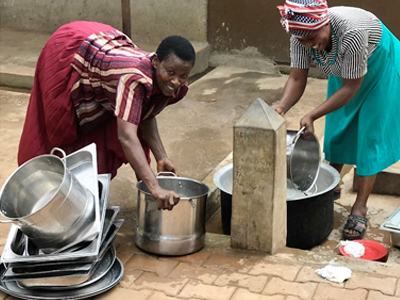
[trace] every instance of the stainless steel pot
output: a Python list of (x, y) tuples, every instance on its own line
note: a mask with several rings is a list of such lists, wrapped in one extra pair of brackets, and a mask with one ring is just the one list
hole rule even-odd
[(297, 189), (304, 191), (309, 191), (317, 180), (321, 162), (319, 141), (315, 135), (313, 135), (307, 139), (303, 139), (300, 135), (301, 131), (305, 129), (303, 128), (299, 131), (287, 130), (287, 146), (286, 150), (287, 168), (287, 178), (293, 182)]
[(64, 160), (52, 154), (56, 151), (60, 151), (65, 158), (65, 152), (58, 148), (54, 148), (50, 155), (43, 155), (33, 158), (22, 165), (7, 179), (0, 192), (0, 214), (8, 220), (0, 222), (5, 223), (13, 223), (40, 248), (47, 253), (52, 252), (72, 242), (87, 232), (91, 227), (95, 219), (94, 202), (94, 197), (75, 177), (66, 166)]
[(204, 246), (205, 236), (205, 228), (206, 202), (209, 190), (208, 186), (201, 182), (192, 179), (177, 177), (156, 176), (162, 188), (175, 191), (181, 197), (179, 203), (173, 207), (172, 211), (166, 210), (158, 210), (157, 203), (151, 196), (150, 192), (142, 181), (137, 184), (138, 192), (137, 217), (135, 237), (135, 242), (138, 247), (146, 251), (157, 254), (166, 255), (183, 255), (195, 252), (199, 250)]

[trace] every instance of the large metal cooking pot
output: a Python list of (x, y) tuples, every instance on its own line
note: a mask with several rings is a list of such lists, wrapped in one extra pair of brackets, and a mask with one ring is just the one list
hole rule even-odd
[(321, 163), (321, 167), (317, 179), (313, 188), (308, 192), (302, 192), (295, 188), (288, 179), (287, 186), (287, 246), (292, 248), (309, 249), (323, 242), (329, 235), (333, 229), (334, 221), (334, 201), (333, 190), (339, 183), (340, 179), (340, 175), (337, 170), (325, 163)]
[(135, 242), (138, 247), (146, 251), (157, 254), (166, 255), (183, 255), (195, 252), (199, 250), (204, 246), (205, 234), (206, 202), (209, 190), (208, 186), (201, 182), (191, 179), (179, 177), (164, 176), (157, 176), (158, 182), (162, 188), (175, 191), (180, 197), (180, 202), (174, 206), (172, 210), (158, 210), (157, 203), (152, 197), (148, 189), (141, 180), (137, 185), (138, 193), (137, 216), (135, 238)]
[(90, 229), (95, 220), (94, 197), (75, 177), (66, 166), (64, 160), (53, 154), (56, 151), (60, 151), (65, 158), (65, 152), (58, 148), (54, 148), (50, 155), (43, 155), (33, 158), (22, 165), (7, 179), (0, 192), (0, 214), (8, 220), (0, 223), (15, 223), (23, 233), (27, 235), (42, 251), (47, 253), (55, 251), (71, 243)]
[[(334, 207), (333, 190), (340, 180), (340, 175), (335, 169), (325, 163), (321, 163), (321, 167), (314, 187), (308, 192), (300, 191), (287, 179), (287, 230), (286, 245), (289, 247), (303, 249), (309, 249), (323, 242), (329, 235), (333, 229), (334, 215)], [(232, 191), (233, 175), (233, 164), (230, 164), (217, 171), (214, 177), (214, 182), (221, 192), (221, 212), (223, 233), (229, 235), (231, 224)]]
[(287, 178), (293, 182), (297, 189), (304, 191), (310, 190), (313, 186), (317, 179), (321, 161), (319, 141), (315, 135), (313, 135), (306, 139), (302, 138), (300, 134), (304, 128), (304, 127), (299, 131), (287, 130), (287, 146), (286, 150), (287, 166)]

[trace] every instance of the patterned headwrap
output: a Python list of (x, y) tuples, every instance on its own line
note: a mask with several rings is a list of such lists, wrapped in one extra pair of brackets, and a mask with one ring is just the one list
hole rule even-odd
[(277, 6), (282, 17), (280, 21), (285, 30), (295, 36), (305, 36), (322, 27), (329, 22), (328, 9), (328, 5), (326, 0), (286, 0), (284, 6)]

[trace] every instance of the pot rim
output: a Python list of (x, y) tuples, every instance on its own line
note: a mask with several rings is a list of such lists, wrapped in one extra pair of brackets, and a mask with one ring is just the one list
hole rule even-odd
[[(288, 199), (286, 194), (286, 201), (295, 201), (306, 200), (312, 197), (321, 195), (329, 191), (333, 190), (333, 189), (340, 181), (340, 174), (332, 167), (326, 163), (322, 162), (321, 161), (318, 173), (319, 176), (319, 174), (321, 169), (325, 169), (326, 170), (333, 175), (334, 179), (330, 186), (322, 191), (317, 192), (313, 194), (306, 198), (302, 197), (303, 198), (296, 197)], [(221, 178), (223, 174), (224, 174), (229, 170), (233, 168), (233, 163), (230, 163), (217, 171), (217, 172), (214, 176), (214, 182), (218, 189), (230, 195), (232, 195), (232, 191), (228, 191), (224, 188), (222, 186), (220, 183)]]
[[(63, 159), (56, 155), (50, 154), (43, 154), (45, 155), (40, 155), (32, 158), (21, 165), (9, 176), (5, 182), (0, 190), (0, 215), (9, 221), (16, 222), (27, 218), (40, 211), (45, 207), (48, 205), (48, 204), (60, 190), (62, 185), (63, 185), (66, 180), (67, 172), (67, 168)], [(13, 217), (15, 218), (8, 217), (3, 214), (2, 204), (3, 194), (5, 189), (9, 183), (17, 173), (21, 171), (22, 168), (36, 160), (41, 159), (45, 159), (43, 158), (57, 159), (60, 161), (63, 166), (63, 177), (57, 189), (53, 194), (53, 196), (50, 200), (49, 202), (48, 202), (39, 209), (34, 212), (24, 216), (20, 217)]]
[[(217, 187), (217, 188), (226, 193), (232, 195), (233, 191), (229, 191), (222, 186), (221, 182), (221, 178), (225, 173), (231, 169), (233, 169), (233, 163), (229, 163), (229, 164), (223, 167), (216, 172), (213, 179), (215, 184)], [(232, 185), (233, 183), (233, 177), (232, 179)]]
[[(193, 179), (181, 177), (173, 176), (156, 176), (157, 180), (174, 180), (189, 181), (203, 186), (206, 188), (206, 192), (202, 194), (190, 197), (180, 197), (180, 200), (192, 200), (198, 198), (203, 197), (208, 194), (210, 189), (209, 188), (206, 184), (200, 181)], [(143, 185), (147, 188), (143, 181), (141, 180), (136, 184), (137, 190), (149, 196), (151, 196), (151, 192), (142, 189), (139, 185)]]

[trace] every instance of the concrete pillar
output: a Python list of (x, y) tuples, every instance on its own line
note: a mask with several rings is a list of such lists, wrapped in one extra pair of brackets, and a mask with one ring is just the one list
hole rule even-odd
[(130, 0), (121, 0), (121, 7), (122, 27), (122, 32), (131, 37), (132, 24), (131, 21), (131, 11)]
[(286, 245), (287, 222), (286, 201), (286, 124), (285, 119), (280, 116), (267, 104), (262, 99), (258, 98), (237, 122), (234, 127), (233, 172), (232, 212), (231, 227), (231, 244), (232, 248), (261, 251), (273, 254)]

